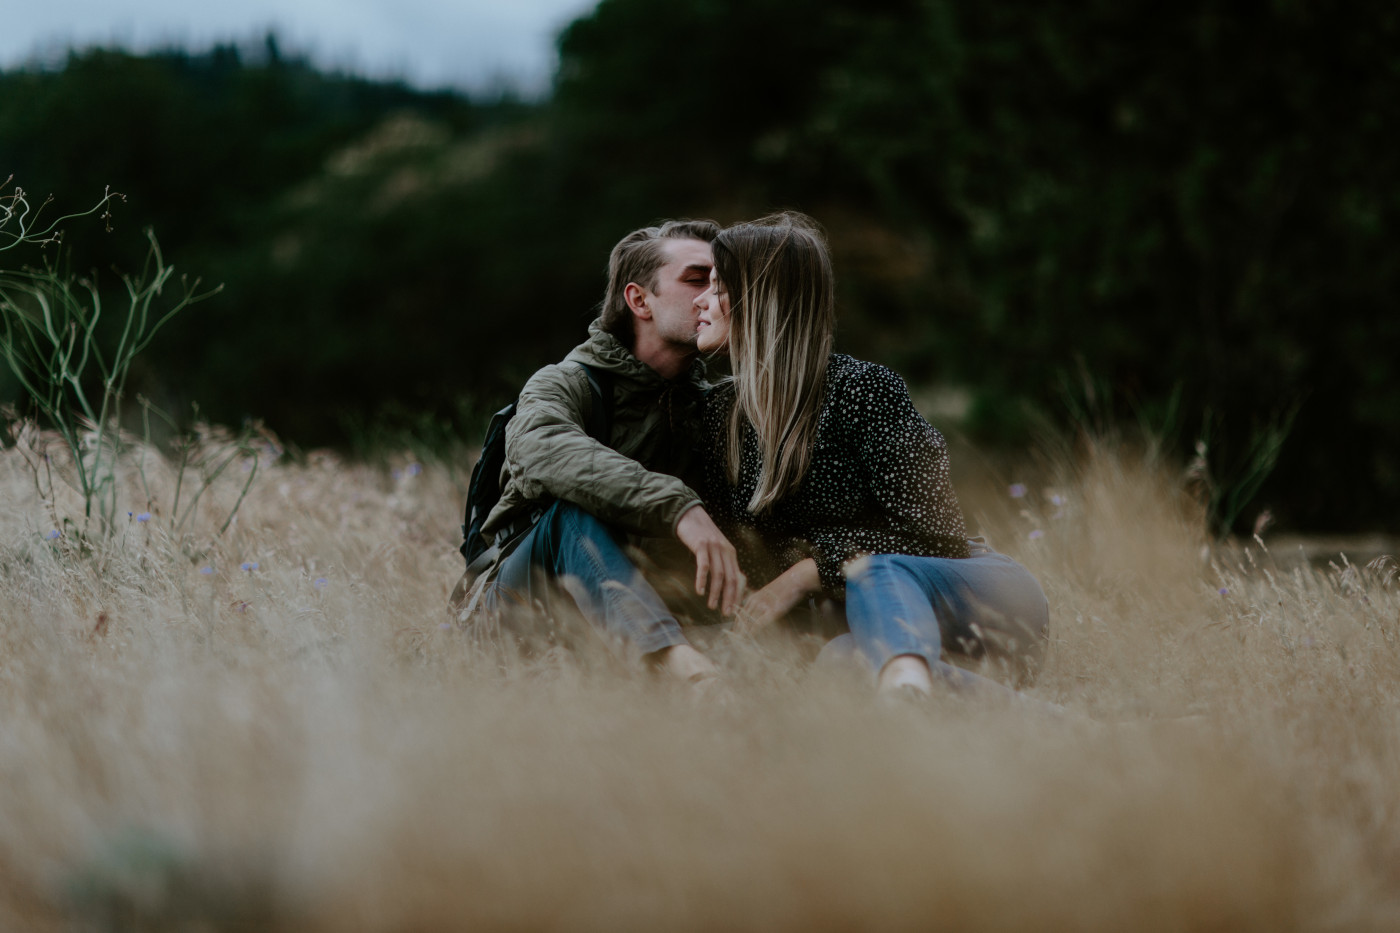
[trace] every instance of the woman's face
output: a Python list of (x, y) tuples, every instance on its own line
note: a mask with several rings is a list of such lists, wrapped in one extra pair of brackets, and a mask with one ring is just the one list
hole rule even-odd
[(730, 324), (730, 300), (724, 284), (719, 278), (717, 271), (712, 268), (709, 287), (695, 299), (695, 305), (698, 311), (697, 336), (697, 348), (703, 352), (725, 352), (728, 347)]

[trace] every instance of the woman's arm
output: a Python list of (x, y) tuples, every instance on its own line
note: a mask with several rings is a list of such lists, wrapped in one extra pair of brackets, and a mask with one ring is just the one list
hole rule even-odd
[(860, 380), (862, 389), (858, 416), (854, 418), (856, 443), (868, 491), (881, 510), (871, 528), (952, 552), (942, 556), (966, 556), (966, 529), (963, 515), (951, 482), (949, 458), (945, 438), (916, 410), (904, 381), (896, 372), (874, 365)]
[(947, 449), (943, 437), (915, 410), (902, 377), (882, 366), (862, 362), (854, 374), (842, 383), (834, 399), (833, 421), (840, 426), (841, 446), (845, 454), (840, 486), (865, 500), (860, 514), (846, 521), (825, 523), (809, 535), (824, 591), (836, 599), (844, 598), (844, 564), (864, 554), (904, 553), (955, 558), (968, 556), (964, 519), (950, 481)]
[(770, 625), (799, 604), (811, 594), (820, 590), (821, 586), (816, 562), (811, 558), (807, 558), (793, 565), (761, 589), (751, 594), (741, 606), (733, 630), (744, 635), (753, 635)]

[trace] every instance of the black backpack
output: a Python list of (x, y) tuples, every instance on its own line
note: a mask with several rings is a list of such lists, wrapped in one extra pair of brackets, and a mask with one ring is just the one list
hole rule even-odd
[[(482, 534), (482, 526), (502, 495), (500, 476), (505, 460), (506, 426), (517, 411), (518, 398), (493, 415), (488, 426), (480, 455), (471, 475), (462, 530), (464, 539), (460, 551), (466, 560), (469, 570), (494, 544)], [(583, 363), (577, 363), (583, 370), (593, 391), (593, 403), (588, 418), (587, 431), (590, 436), (606, 444), (610, 435), (613, 405), (612, 373)]]

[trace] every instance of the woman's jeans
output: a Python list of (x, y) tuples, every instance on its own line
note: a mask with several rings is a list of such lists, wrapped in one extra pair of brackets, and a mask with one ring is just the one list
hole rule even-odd
[(942, 677), (955, 686), (992, 685), (987, 681), (940, 660), (943, 649), (975, 658), (988, 655), (1009, 660), (1024, 673), (1033, 672), (1041, 660), (1048, 631), (1048, 604), (1039, 583), (1023, 566), (974, 539), (970, 558), (952, 559), (893, 554), (874, 555), (851, 564), (847, 570), (846, 617), (850, 632), (835, 639), (822, 650), (823, 663), (858, 653), (877, 674), (890, 659), (903, 654), (922, 657), (936, 677)]
[[(625, 553), (610, 528), (572, 503), (556, 501), (500, 562), (496, 575), (483, 592), (483, 606), (507, 630), (522, 632), (529, 617), (538, 610), (556, 620), (575, 609), (615, 648), (644, 655), (687, 642), (673, 614)], [(560, 590), (567, 594), (569, 605), (561, 604)]]

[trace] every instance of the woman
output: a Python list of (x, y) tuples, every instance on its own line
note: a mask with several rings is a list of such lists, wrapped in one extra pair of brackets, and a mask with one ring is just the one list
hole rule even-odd
[(790, 212), (725, 229), (713, 243), (714, 263), (710, 289), (697, 298), (699, 348), (729, 355), (733, 375), (714, 395), (705, 418), (707, 506), (740, 551), (750, 583), (763, 586), (744, 602), (739, 629), (761, 629), (819, 593), (844, 604), (849, 633), (833, 641), (822, 654), (858, 652), (875, 670), (880, 692), (929, 692), (937, 678), (963, 688), (1002, 688), (939, 660), (943, 650), (977, 656), (990, 651), (1033, 668), (1041, 654), (1049, 620), (1046, 599), (1034, 578), (1017, 563), (966, 537), (964, 519), (951, 485), (945, 440), (915, 411), (902, 378), (884, 367), (832, 352), (834, 327), (833, 274), (827, 246), (814, 221)]

